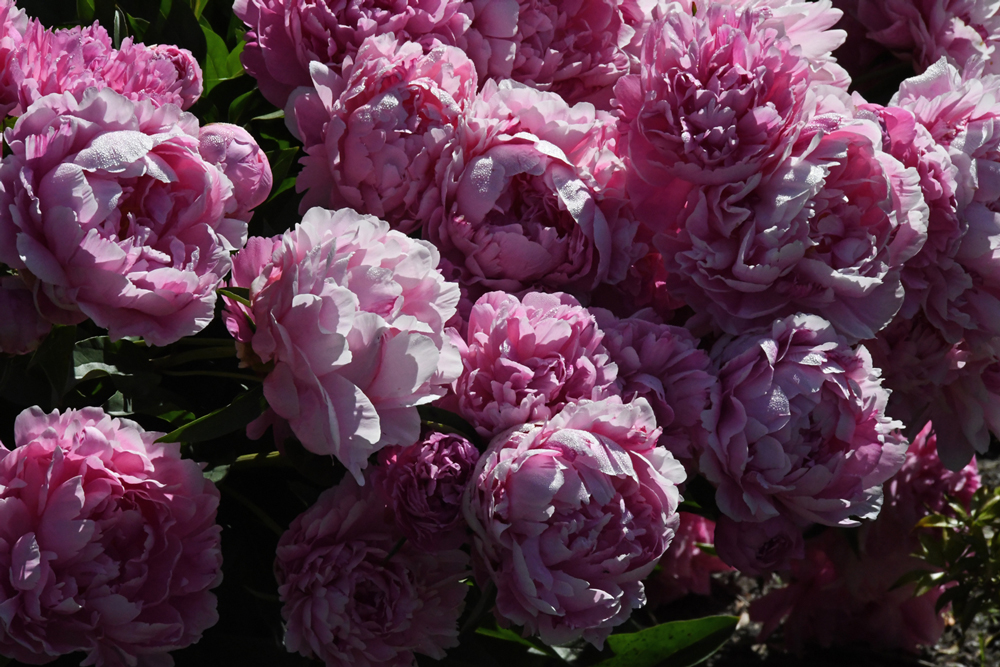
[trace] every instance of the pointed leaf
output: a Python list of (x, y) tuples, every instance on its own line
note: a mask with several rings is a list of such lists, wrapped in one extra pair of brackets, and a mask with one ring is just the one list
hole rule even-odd
[(734, 616), (714, 616), (688, 621), (679, 621), (661, 624), (636, 633), (610, 635), (607, 641), (609, 647), (615, 652), (615, 656), (600, 663), (598, 667), (685, 667), (700, 663), (716, 652), (731, 636), (735, 630), (738, 618)]

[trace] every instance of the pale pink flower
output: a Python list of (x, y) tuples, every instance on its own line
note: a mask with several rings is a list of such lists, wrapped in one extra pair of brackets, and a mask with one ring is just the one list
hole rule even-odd
[(34, 303), (32, 292), (18, 276), (3, 276), (0, 280), (0, 353), (11, 355), (21, 355), (35, 350), (51, 330), (51, 324), (38, 313)]
[(829, 323), (815, 316), (798, 315), (775, 321), (768, 330), (720, 339), (711, 353), (721, 387), (702, 419), (709, 435), (699, 460), (701, 471), (717, 487), (716, 500), (722, 513), (736, 520), (761, 522), (782, 515), (800, 524), (814, 522), (830, 525), (858, 525), (851, 517), (874, 518), (878, 513), (882, 498), (882, 484), (901, 467), (908, 442), (896, 430), (903, 425), (884, 416), (888, 395), (865, 347), (850, 348)]
[(291, 128), (304, 142), (307, 155), (302, 159), (303, 169), (296, 181), (297, 191), (306, 191), (299, 208), (303, 211), (315, 205), (333, 208), (347, 207), (385, 219), (393, 227), (409, 233), (429, 217), (432, 210), (440, 204), (440, 184), (434, 182), (435, 168), (449, 151), (459, 117), (476, 93), (476, 71), (467, 56), (455, 47), (438, 45), (426, 53), (419, 44), (397, 40), (391, 35), (381, 35), (365, 40), (354, 57), (346, 59), (339, 71), (317, 63), (309, 69), (314, 89), (302, 89), (290, 99), (286, 112)]
[(630, 265), (647, 251), (643, 245), (634, 243), (637, 225), (624, 193), (624, 167), (615, 152), (617, 136), (612, 118), (589, 104), (567, 105), (558, 95), (544, 92), (507, 80), (498, 85), (489, 80), (459, 123), (454, 151), (439, 166), (437, 174), (442, 200), (425, 225), (425, 237), (435, 243), (452, 265), (463, 270), (463, 282), (514, 293), (535, 287), (550, 291), (589, 292), (602, 283), (615, 284), (624, 278)]
[(32, 288), (41, 314), (54, 323), (77, 323), (89, 317), (115, 337), (140, 336), (149, 344), (165, 345), (202, 330), (213, 318), (217, 287), (231, 268), (230, 252), (245, 244), (246, 223), (225, 217), (233, 190), (227, 177), (200, 157), (197, 119), (172, 104), (157, 108), (148, 100), (136, 103), (109, 89), (89, 89), (78, 100), (69, 93), (48, 96), (35, 103), (4, 136), (10, 151), (0, 167), (0, 206), (10, 214), (0, 217), (0, 261), (19, 271)]
[(656, 572), (646, 583), (651, 605), (667, 604), (690, 594), (711, 595), (712, 573), (727, 571), (731, 568), (714, 555), (702, 550), (699, 545), (713, 544), (715, 524), (710, 520), (695, 514), (678, 512), (680, 523), (673, 540), (660, 561)]
[[(1, 0), (0, 5), (0, 71), (7, 72), (9, 68), (9, 61), (22, 42), (29, 25), (29, 19), (26, 13), (15, 5), (14, 0)], [(5, 117), (16, 104), (16, 97), (10, 89), (8, 80), (0, 74), (0, 118)]]
[(157, 106), (167, 103), (175, 104), (186, 110), (199, 99), (203, 88), (203, 76), (200, 66), (189, 50), (162, 44), (148, 46), (135, 42), (130, 38), (125, 38), (119, 49), (112, 53), (103, 67), (97, 74), (99, 87), (107, 86), (133, 100), (152, 99)]
[(692, 446), (693, 441), (704, 441), (704, 433), (700, 415), (708, 407), (710, 394), (718, 382), (711, 373), (709, 356), (698, 348), (698, 341), (684, 328), (661, 323), (651, 310), (642, 310), (627, 318), (619, 319), (603, 309), (590, 309), (604, 335), (602, 342), (610, 360), (617, 366), (616, 392), (626, 400), (641, 396), (650, 402), (662, 433), (659, 443), (679, 458), (686, 459), (696, 456)]
[(284, 108), (292, 91), (299, 86), (311, 86), (310, 68), (313, 61), (338, 71), (345, 58), (354, 56), (367, 37), (391, 33), (402, 42), (418, 42), (429, 48), (438, 42), (454, 45), (468, 27), (470, 20), (460, 0), (285, 0), (235, 0), (233, 11), (249, 28), (245, 36), (246, 44), (241, 59), (245, 68), (257, 81), (262, 94), (275, 106)]
[(234, 195), (232, 201), (235, 210), (229, 214), (234, 217), (249, 222), (252, 215), (252, 209), (263, 203), (269, 196), (272, 184), (272, 174), (267, 156), (250, 134), (241, 127), (227, 123), (212, 123), (199, 129), (199, 151), (203, 159), (217, 166), (231, 181)]
[(161, 433), (147, 432), (132, 421), (112, 418), (96, 407), (46, 414), (32, 407), (19, 415), (14, 425), (15, 450), (0, 449), (0, 562), (8, 575), (0, 581), (3, 614), (0, 623), (0, 648), (5, 656), (37, 665), (76, 651), (86, 651), (84, 663), (110, 667), (174, 664), (167, 652), (193, 644), (218, 620), (215, 595), (209, 591), (221, 582), (220, 526), (215, 523), (220, 492), (203, 475), (200, 464), (181, 458), (177, 443), (154, 443)]
[(386, 222), (345, 209), (336, 212), (315, 208), (306, 213), (301, 223), (280, 237), (251, 244), (235, 262), (234, 280), (238, 286), (257, 271), (250, 285), (250, 311), (230, 305), (229, 326), (239, 338), (250, 333), (240, 320), (250, 316), (257, 326), (249, 340), (255, 360), (270, 366), (263, 388), (271, 409), (286, 421), (308, 451), (335, 456), (359, 481), (370, 454), (389, 444), (412, 445), (419, 436), (419, 418), (416, 407), (442, 396), (461, 371), (460, 355), (444, 331), (444, 323), (453, 316), (458, 298), (458, 286), (445, 282), (437, 268), (438, 254), (432, 245), (389, 229)]
[(551, 645), (582, 638), (601, 648), (612, 628), (626, 621), (633, 610), (646, 602), (641, 580), (648, 576), (670, 543), (677, 528), (678, 485), (686, 479), (683, 467), (663, 448), (655, 445), (659, 434), (652, 411), (643, 398), (626, 405), (617, 398), (571, 404), (547, 421), (517, 426), (497, 436), (479, 462), (464, 502), (464, 513), (474, 533), (474, 565), (481, 581), (491, 579), (498, 587), (495, 614), (502, 623), (513, 623)]
[(428, 554), (406, 543), (396, 550), (403, 536), (386, 516), (387, 508), (369, 485), (361, 487), (349, 476), (336, 487), (325, 491), (314, 505), (296, 518), (278, 542), (275, 570), (285, 623), (285, 646), (288, 651), (321, 660), (328, 667), (414, 667), (416, 652), (439, 660), (445, 658), (445, 650), (459, 644), (457, 623), (469, 588), (462, 580), (468, 576), (469, 556), (456, 548)]
[(549, 419), (566, 405), (577, 401), (602, 399), (613, 394), (616, 367), (601, 343), (603, 335), (593, 316), (572, 297), (564, 294), (527, 293), (523, 299), (501, 292), (490, 292), (478, 300), (472, 309), (465, 340), (456, 339), (462, 357), (463, 369), (453, 388), (458, 412), (485, 437), (491, 437), (513, 426), (533, 421)]

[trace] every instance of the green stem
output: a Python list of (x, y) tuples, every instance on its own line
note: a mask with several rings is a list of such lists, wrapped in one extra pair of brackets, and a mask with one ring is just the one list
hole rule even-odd
[(485, 615), (495, 603), (497, 590), (494, 582), (490, 580), (482, 591), (476, 606), (460, 630), (460, 635), (464, 635), (476, 629)]
[(262, 382), (262, 379), (255, 376), (239, 373), (216, 371), (163, 371), (162, 374), (167, 376), (182, 377), (193, 377), (198, 376), (228, 378), (246, 382)]

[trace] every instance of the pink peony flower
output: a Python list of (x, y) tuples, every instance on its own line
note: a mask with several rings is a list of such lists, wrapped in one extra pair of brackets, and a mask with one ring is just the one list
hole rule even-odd
[(284, 108), (292, 91), (299, 86), (311, 86), (310, 68), (313, 61), (337, 71), (346, 59), (354, 56), (367, 37), (391, 33), (402, 42), (418, 42), (429, 48), (439, 42), (454, 45), (468, 27), (469, 19), (460, 0), (351, 0), (347, 1), (321, 0), (236, 0), (233, 11), (249, 28), (245, 36), (246, 44), (241, 59), (248, 73), (256, 79), (262, 94), (275, 106)]
[(744, 521), (738, 522), (722, 514), (715, 525), (715, 547), (719, 557), (726, 563), (734, 567), (745, 575), (758, 576), (789, 568), (792, 560), (804, 558), (805, 551), (801, 528), (784, 516), (779, 515), (761, 522)]
[(649, 309), (636, 312), (632, 317), (619, 319), (603, 309), (591, 309), (598, 324), (604, 332), (603, 344), (611, 361), (617, 365), (616, 392), (628, 401), (639, 395), (649, 401), (654, 411), (658, 426), (664, 431), (659, 442), (677, 457), (686, 459), (694, 456), (691, 442), (704, 440), (704, 430), (701, 423), (701, 413), (708, 407), (710, 394), (716, 385), (716, 379), (709, 371), (710, 361), (707, 354), (698, 348), (698, 341), (684, 328), (663, 324)]
[(203, 159), (219, 168), (229, 179), (233, 186), (233, 203), (237, 208), (230, 214), (234, 217), (248, 222), (252, 216), (252, 209), (265, 202), (270, 193), (272, 184), (272, 173), (266, 154), (260, 148), (253, 137), (241, 127), (226, 123), (212, 123), (201, 128), (199, 132), (199, 152)]
[(314, 505), (297, 517), (279, 541), (275, 566), (285, 625), (286, 650), (323, 661), (329, 667), (409, 667), (415, 665), (415, 652), (440, 660), (445, 657), (445, 649), (459, 645), (457, 624), (468, 588), (462, 581), (467, 575), (469, 556), (457, 549), (426, 553), (405, 543), (395, 552), (402, 535), (385, 517), (387, 508), (371, 490), (371, 486), (361, 487), (350, 477), (323, 493)]
[(22, 41), (12, 49), (0, 77), (0, 105), (12, 107), (12, 115), (21, 115), (38, 99), (52, 93), (70, 93), (79, 100), (87, 87), (110, 88), (136, 102), (149, 99), (155, 106), (174, 103), (185, 109), (193, 105), (200, 95), (202, 88), (202, 71), (189, 51), (172, 46), (135, 44), (131, 38), (124, 39), (119, 50), (114, 49), (106, 30), (96, 23), (91, 26), (50, 30), (34, 19), (27, 24)]
[(538, 89), (555, 92), (571, 104), (587, 100), (599, 105), (609, 102), (612, 84), (630, 71), (638, 45), (651, 19), (652, 6), (665, 3), (630, 0), (473, 0), (468, 3), (472, 22), (462, 41), (465, 49), (476, 64), (481, 79), (512, 79)]
[(679, 511), (680, 524), (669, 547), (659, 562), (658, 570), (646, 583), (650, 603), (654, 608), (660, 604), (668, 604), (689, 594), (706, 595), (711, 594), (711, 574), (728, 570), (732, 569), (716, 556), (705, 552), (699, 545), (713, 544), (715, 523), (700, 516)]
[(979, 59), (987, 63), (987, 71), (1000, 74), (1000, 54), (996, 53), (1000, 32), (1000, 6), (989, 0), (836, 0), (836, 4), (855, 17), (866, 30), (868, 39), (875, 41), (908, 60), (912, 60), (917, 71), (923, 71), (943, 57), (960, 66), (974, 59)]
[(885, 485), (885, 505), (875, 522), (863, 525), (849, 541), (842, 531), (827, 531), (808, 543), (805, 560), (793, 563), (789, 585), (766, 594), (751, 605), (751, 618), (764, 623), (762, 634), (770, 634), (784, 618), (785, 642), (796, 648), (813, 641), (822, 645), (863, 643), (916, 650), (918, 646), (936, 644), (944, 628), (944, 620), (934, 605), (945, 589), (941, 586), (915, 597), (913, 584), (896, 586), (900, 576), (927, 565), (909, 555), (920, 545), (915, 523), (928, 514), (946, 509), (946, 497), (967, 504), (980, 482), (974, 461), (958, 472), (946, 471), (936, 453), (935, 437), (929, 422), (913, 440), (900, 472)]
[(476, 74), (472, 62), (457, 48), (440, 45), (425, 53), (420, 44), (395, 40), (392, 35), (381, 35), (364, 40), (354, 58), (347, 58), (339, 71), (316, 63), (310, 69), (314, 89), (302, 89), (288, 101), (287, 117), (295, 119), (290, 125), (304, 141), (307, 156), (301, 160), (304, 168), (297, 179), (297, 191), (307, 191), (300, 206), (303, 211), (315, 205), (333, 208), (350, 207), (386, 220), (395, 228), (410, 233), (427, 218), (442, 196), (433, 178), (436, 166), (450, 148), (459, 116), (476, 95)]
[(683, 468), (666, 449), (655, 445), (659, 434), (651, 408), (642, 398), (626, 405), (617, 398), (571, 404), (547, 421), (515, 427), (496, 437), (479, 462), (464, 502), (464, 513), (474, 533), (474, 562), (479, 580), (492, 579), (498, 589), (495, 613), (500, 622), (517, 624), (549, 645), (583, 638), (600, 648), (613, 627), (625, 622), (633, 610), (646, 602), (641, 581), (652, 572), (677, 530), (678, 485), (686, 479)]
[(584, 103), (570, 107), (560, 97), (505, 80), (499, 86), (489, 81), (459, 123), (454, 152), (438, 166), (437, 176), (443, 203), (433, 211), (425, 227), (425, 236), (439, 247), (444, 257), (464, 272), (463, 282), (490, 290), (514, 292), (537, 286), (547, 291), (588, 293), (601, 283), (615, 284), (624, 278), (630, 265), (647, 251), (633, 241), (637, 226), (624, 195), (624, 167), (615, 153), (616, 134), (611, 117)]
[(0, 650), (5, 656), (36, 665), (76, 651), (87, 652), (86, 664), (113, 667), (141, 664), (174, 665), (167, 652), (193, 644), (218, 620), (215, 596), (209, 591), (221, 582), (220, 528), (215, 521), (220, 492), (203, 477), (200, 464), (180, 458), (179, 445), (153, 443), (162, 433), (147, 432), (130, 420), (113, 419), (96, 407), (46, 414), (36, 407), (21, 412), (14, 425), (16, 450), (0, 450), (0, 498), (4, 518), (0, 523), (0, 562), (11, 575), (0, 580)]
[(901, 265), (920, 250), (926, 237), (928, 209), (921, 192), (918, 172), (883, 152), (880, 126), (870, 121), (831, 114), (814, 118), (804, 129), (793, 157), (779, 170), (737, 193), (725, 186), (701, 191), (690, 202), (690, 214), (679, 229), (661, 234), (654, 240), (667, 264), (667, 288), (710, 317), (725, 332), (735, 334), (797, 312), (815, 313), (829, 320), (850, 342), (870, 339), (891, 320), (902, 304)]
[(699, 461), (703, 474), (717, 487), (716, 499), (722, 513), (738, 521), (764, 521), (782, 515), (800, 524), (814, 522), (830, 525), (858, 525), (849, 517), (872, 518), (877, 516), (882, 498), (882, 484), (902, 466), (908, 442), (896, 430), (903, 425), (883, 415), (889, 394), (880, 386), (879, 373), (864, 346), (852, 350), (827, 322), (815, 316), (799, 315), (775, 321), (768, 331), (721, 339), (711, 353), (721, 387), (702, 419), (710, 434)]
[(467, 440), (460, 435), (432, 432), (416, 443), (407, 447), (387, 447), (379, 452), (379, 466), (373, 470), (372, 476), (375, 486), (393, 512), (397, 528), (420, 549), (431, 551), (461, 547), (469, 531), (461, 512), (461, 500), (479, 457), (479, 451)]
[(501, 292), (491, 292), (479, 299), (471, 312), (466, 340), (458, 340), (464, 368), (453, 389), (457, 403), (457, 411), (485, 437), (491, 437), (513, 426), (537, 420), (547, 420), (568, 404), (584, 400), (603, 399), (613, 393), (616, 370), (601, 342), (603, 335), (593, 316), (572, 297), (564, 294), (527, 293), (523, 299)]
[(77, 323), (89, 317), (115, 337), (142, 336), (151, 345), (165, 345), (201, 330), (213, 319), (216, 287), (231, 268), (229, 253), (245, 244), (246, 223), (224, 217), (232, 195), (229, 179), (199, 156), (197, 119), (172, 105), (157, 108), (149, 101), (135, 103), (108, 89), (90, 89), (78, 100), (68, 93), (39, 99), (4, 136), (10, 152), (0, 168), (0, 207), (10, 214), (0, 217), (0, 261), (20, 271), (33, 290), (41, 314), (54, 323)]
[[(26, 13), (15, 5), (13, 0), (0, 0), (0, 72), (7, 72), (10, 67), (9, 62), (22, 43), (29, 24), (29, 19)], [(6, 117), (8, 113), (16, 104), (16, 97), (7, 87), (4, 75), (0, 74), (0, 118)]]
[(0, 280), (0, 353), (14, 355), (26, 354), (35, 350), (51, 330), (51, 324), (42, 318), (35, 307), (33, 296), (30, 290), (18, 276), (3, 276)]
[(315, 208), (306, 213), (301, 223), (280, 237), (255, 243), (236, 257), (235, 281), (238, 285), (257, 273), (250, 286), (251, 311), (229, 306), (228, 323), (240, 337), (248, 334), (248, 327), (240, 328), (241, 319), (250, 316), (257, 326), (250, 341), (255, 360), (270, 365), (263, 389), (271, 409), (289, 423), (298, 440), (311, 452), (334, 455), (360, 481), (369, 455), (389, 444), (412, 445), (419, 436), (419, 417), (415, 406), (440, 398), (462, 369), (458, 351), (446, 337), (443, 324), (454, 314), (458, 296), (458, 286), (445, 282), (437, 268), (438, 256), (433, 246), (389, 229), (386, 222), (345, 209), (336, 212)]

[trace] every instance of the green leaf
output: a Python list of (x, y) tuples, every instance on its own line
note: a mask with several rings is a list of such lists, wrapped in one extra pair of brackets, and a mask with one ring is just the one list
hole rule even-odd
[(231, 79), (244, 74), (241, 66), (236, 73), (231, 73), (229, 60), (230, 54), (224, 39), (214, 32), (206, 20), (203, 17), (200, 21), (201, 29), (205, 37), (207, 49), (204, 72), (204, 90), (203, 94), (207, 95), (214, 87), (223, 81)]
[(230, 467), (229, 465), (219, 465), (203, 471), (204, 477), (217, 484), (225, 478), (229, 471)]
[(241, 60), (241, 55), (245, 46), (245, 41), (240, 41), (229, 54), (227, 57), (227, 69), (230, 78), (234, 78), (243, 74), (244, 70)]
[(555, 658), (560, 657), (552, 648), (540, 642), (524, 638), (515, 632), (509, 629), (503, 628), (477, 627), (475, 632), (480, 635), (514, 643), (530, 648)]
[(597, 667), (687, 667), (700, 663), (716, 652), (731, 636), (735, 630), (738, 618), (734, 616), (713, 616), (687, 621), (677, 621), (658, 625), (636, 633), (614, 634), (608, 637), (607, 643), (616, 656), (599, 663)]
[(77, 15), (80, 21), (80, 23), (85, 25), (93, 22), (95, 15), (95, 4), (94, 0), (77, 0)]
[(250, 301), (250, 291), (248, 288), (236, 287), (227, 287), (223, 288), (219, 288), (216, 290), (219, 295), (232, 299), (244, 305), (249, 307), (252, 305)]
[(238, 396), (229, 405), (214, 411), (187, 424), (159, 438), (156, 442), (180, 442), (191, 443), (211, 440), (243, 428), (261, 414), (265, 408), (262, 386), (257, 386)]
[(241, 116), (246, 108), (252, 101), (256, 88), (240, 95), (231, 102), (228, 108), (228, 119), (230, 123), (237, 124)]
[(55, 326), (33, 355), (28, 365), (29, 369), (36, 367), (42, 371), (53, 390), (53, 394), (57, 399), (62, 397), (69, 387), (73, 366), (73, 354), (76, 336), (76, 326)]
[[(268, 159), (272, 170), (273, 182), (281, 183), (285, 178), (294, 163), (295, 158), (299, 151), (299, 147), (293, 147), (286, 149), (281, 149), (268, 154)], [(268, 201), (274, 198), (273, 192)]]

